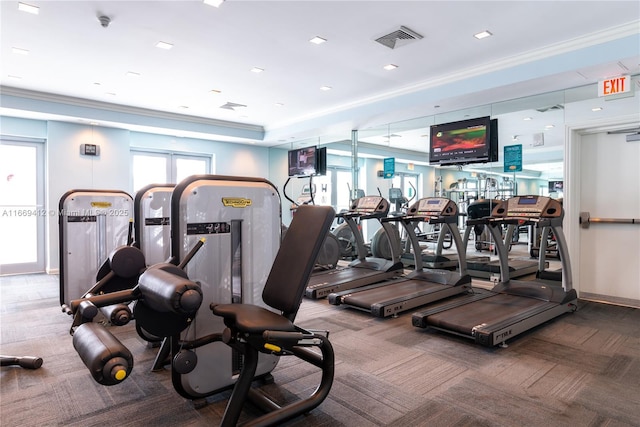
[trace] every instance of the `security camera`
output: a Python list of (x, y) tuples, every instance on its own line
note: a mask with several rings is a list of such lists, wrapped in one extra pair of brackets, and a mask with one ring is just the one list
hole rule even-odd
[(109, 25), (111, 21), (111, 19), (107, 16), (101, 15), (103, 16), (99, 16), (98, 19), (102, 27), (107, 28)]

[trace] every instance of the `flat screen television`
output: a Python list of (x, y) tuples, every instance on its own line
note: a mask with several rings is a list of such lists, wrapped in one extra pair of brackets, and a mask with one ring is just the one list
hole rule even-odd
[(319, 148), (312, 146), (313, 147), (308, 147), (291, 150), (288, 153), (288, 176), (293, 177), (322, 175), (326, 175), (326, 157), (327, 159), (326, 147)]
[(489, 116), (441, 124), (431, 126), (430, 135), (429, 165), (464, 165), (472, 163), (484, 163), (498, 160), (498, 126), (497, 119), (492, 120)]
[(548, 184), (548, 188), (549, 192), (563, 192), (563, 181), (549, 181)]
[(316, 171), (315, 175), (322, 176), (326, 175), (327, 163), (327, 151), (326, 147), (321, 147), (316, 150)]
[(313, 145), (312, 147), (308, 147), (291, 150), (288, 153), (288, 177), (301, 176), (308, 176), (316, 174), (316, 160), (317, 148)]

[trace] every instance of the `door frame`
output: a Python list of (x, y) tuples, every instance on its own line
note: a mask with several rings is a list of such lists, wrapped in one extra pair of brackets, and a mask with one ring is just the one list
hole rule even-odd
[[(580, 249), (581, 241), (579, 218), (580, 218), (581, 194), (582, 189), (581, 182), (581, 151), (582, 135), (600, 133), (637, 125), (637, 114), (629, 114), (616, 117), (571, 124), (565, 127), (564, 166), (564, 195), (563, 202), (565, 213), (563, 225), (571, 261), (573, 287), (580, 297), (580, 286), (581, 280), (579, 268), (581, 261)], [(615, 304), (619, 303), (613, 296), (610, 300), (602, 300)]]
[(7, 275), (37, 273), (41, 273), (46, 271), (46, 235), (47, 219), (52, 212), (45, 208), (46, 193), (45, 182), (45, 146), (46, 140), (38, 138), (25, 138), (0, 135), (0, 144), (5, 145), (32, 147), (36, 148), (36, 222), (37, 226), (36, 241), (37, 248), (36, 262), (10, 264), (0, 265), (1, 275)]

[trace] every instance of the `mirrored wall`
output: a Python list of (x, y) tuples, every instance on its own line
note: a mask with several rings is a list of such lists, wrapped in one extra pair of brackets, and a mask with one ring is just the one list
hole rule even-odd
[[(438, 195), (448, 197), (457, 202), (463, 212), (468, 203), (481, 198), (507, 198), (511, 196), (528, 194), (547, 195), (557, 198), (563, 197), (565, 132), (567, 124), (584, 123), (624, 115), (626, 111), (633, 111), (629, 104), (637, 100), (634, 90), (624, 98), (605, 100), (598, 97), (597, 84), (453, 111), (362, 129), (343, 135), (322, 135), (314, 138), (289, 142), (271, 149), (272, 170), (283, 171), (272, 176), (279, 188), (287, 179), (287, 151), (306, 146), (327, 147), (327, 175), (311, 179), (315, 204), (331, 204), (339, 210), (345, 208), (358, 189), (367, 194), (380, 194), (388, 199), (391, 188), (400, 188), (404, 197), (408, 199)], [(430, 165), (430, 130), (432, 125), (461, 121), (486, 116), (497, 120), (498, 148), (498, 161), (460, 165)], [(308, 179), (292, 179), (286, 187), (286, 193), (295, 201), (300, 197), (308, 197), (310, 188)], [(510, 160), (505, 164), (505, 146), (510, 153), (515, 145), (521, 147), (521, 168), (514, 168)], [(385, 159), (393, 159), (394, 166), (393, 177), (385, 176)], [(287, 215), (283, 208), (285, 220)]]

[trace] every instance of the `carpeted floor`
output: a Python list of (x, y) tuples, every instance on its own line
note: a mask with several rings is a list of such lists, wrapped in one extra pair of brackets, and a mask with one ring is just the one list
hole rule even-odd
[[(411, 326), (411, 313), (388, 319), (376, 319), (363, 312), (329, 305), (327, 300), (305, 300), (298, 315), (298, 322), (303, 327), (328, 330), (336, 353), (336, 375), (330, 395), (319, 408), (286, 424), (295, 426), (640, 426), (640, 310), (582, 301), (576, 313), (565, 315), (513, 340), (507, 348), (484, 348), (462, 338)], [(114, 333), (134, 354), (135, 366), (131, 376), (119, 385), (107, 387), (95, 383), (74, 350), (69, 332), (71, 318), (59, 311), (57, 275), (0, 276), (0, 353), (11, 355), (38, 355), (44, 359), (43, 368), (33, 371), (12, 367), (2, 367), (0, 373), (0, 425), (4, 427), (25, 426), (210, 426), (219, 424), (229, 392), (212, 396), (205, 407), (197, 409), (173, 390), (169, 372), (149, 372), (156, 352), (138, 337), (132, 325), (114, 329)], [(273, 372), (276, 383), (263, 387), (274, 398), (289, 400), (298, 395), (308, 395), (319, 382), (316, 370), (294, 358), (283, 358)], [(245, 421), (257, 415), (260, 411), (247, 405), (240, 421)]]

